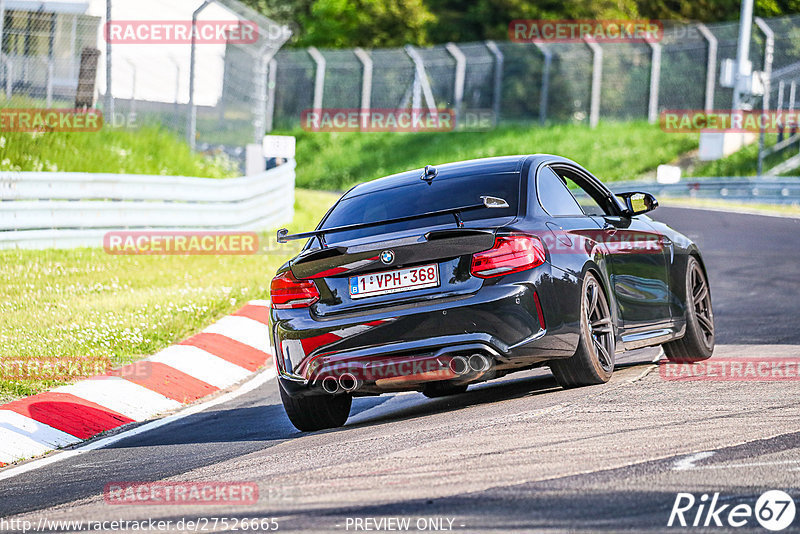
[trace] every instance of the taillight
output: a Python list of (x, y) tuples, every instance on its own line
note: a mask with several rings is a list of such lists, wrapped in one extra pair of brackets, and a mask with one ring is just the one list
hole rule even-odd
[(545, 251), (542, 243), (537, 237), (525, 235), (496, 236), (494, 246), (490, 249), (473, 255), (470, 271), (472, 275), (481, 278), (490, 278), (518, 272), (533, 268), (545, 262)]
[(273, 278), (271, 285), (271, 302), (273, 307), (277, 309), (285, 309), (309, 307), (319, 300), (320, 294), (314, 282), (309, 280), (298, 280), (289, 270)]

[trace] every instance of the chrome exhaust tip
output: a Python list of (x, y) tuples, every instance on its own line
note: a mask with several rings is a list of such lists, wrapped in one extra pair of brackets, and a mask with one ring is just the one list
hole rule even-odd
[(477, 372), (484, 372), (490, 369), (491, 363), (489, 359), (483, 355), (475, 353), (469, 357), (469, 367), (472, 371)]
[(339, 384), (335, 378), (331, 376), (326, 376), (322, 381), (322, 387), (327, 393), (331, 394), (335, 394), (339, 389)]
[(470, 371), (470, 366), (468, 360), (462, 356), (456, 356), (450, 359), (449, 366), (450, 370), (454, 373), (459, 376), (463, 375)]
[(358, 379), (354, 375), (350, 373), (343, 373), (339, 378), (339, 387), (346, 392), (351, 392), (355, 390), (359, 385)]

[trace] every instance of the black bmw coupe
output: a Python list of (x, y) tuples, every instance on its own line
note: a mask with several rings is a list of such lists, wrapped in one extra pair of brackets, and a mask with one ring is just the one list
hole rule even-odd
[(464, 161), (405, 172), (354, 186), (330, 209), (315, 231), (291, 235), (280, 229), (277, 240), (308, 239), (301, 253), (281, 267), (271, 284), (270, 322), (282, 399), (290, 421), (302, 431), (342, 426), (347, 420), (353, 397), (411, 390), (433, 397), (462, 393), (471, 384), (539, 366), (549, 366), (560, 386), (572, 387), (606, 383), (612, 375), (616, 352), (661, 344), (669, 360), (694, 361), (710, 358), (714, 347), (714, 324), (708, 280), (701, 253), (691, 239), (644, 215), (659, 205), (651, 194), (640, 192), (614, 194), (582, 166), (562, 157), (540, 154)]

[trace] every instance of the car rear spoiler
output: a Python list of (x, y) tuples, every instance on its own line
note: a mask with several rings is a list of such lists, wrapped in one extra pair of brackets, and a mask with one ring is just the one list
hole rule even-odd
[(478, 204), (440, 210), (432, 211), (420, 214), (389, 219), (374, 222), (353, 224), (295, 234), (289, 234), (288, 229), (284, 228), (277, 231), (277, 241), (282, 244), (292, 240), (305, 239), (315, 237), (319, 237), (324, 247), (325, 245), (324, 238), (325, 234), (361, 229), (394, 223), (403, 222), (435, 216), (448, 215), (453, 215), (455, 222), (459, 228), (463, 228), (463, 222), (460, 216), (462, 212), (485, 208), (506, 208), (510, 206), (504, 199), (490, 196), (481, 196), (482, 202)]

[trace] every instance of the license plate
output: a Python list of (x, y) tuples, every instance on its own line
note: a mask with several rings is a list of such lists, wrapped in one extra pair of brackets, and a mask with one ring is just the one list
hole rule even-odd
[(352, 277), (349, 279), (350, 295), (354, 299), (401, 292), (424, 288), (437, 287), (439, 283), (438, 264), (432, 264), (416, 267), (382, 272)]

